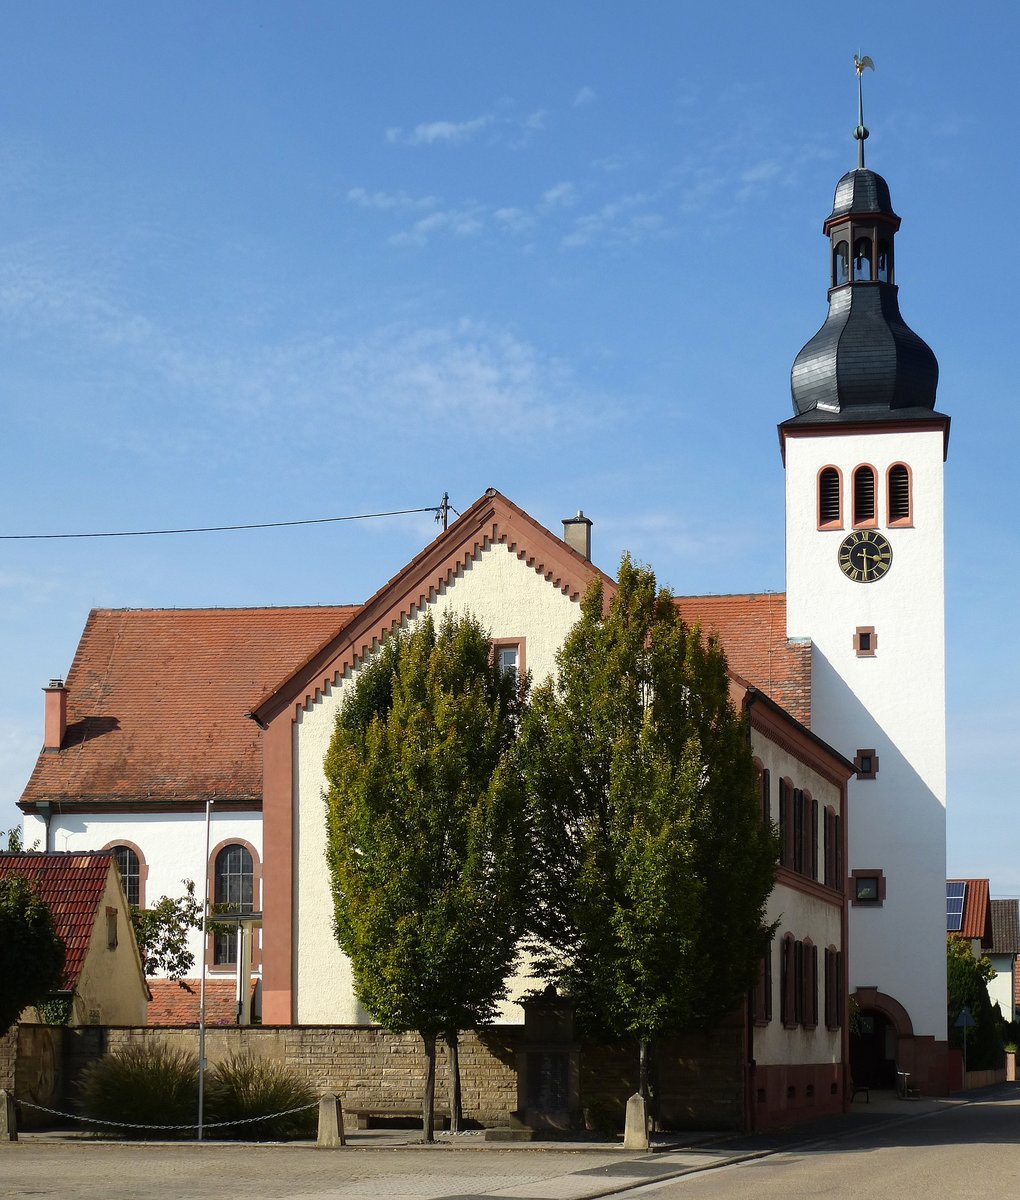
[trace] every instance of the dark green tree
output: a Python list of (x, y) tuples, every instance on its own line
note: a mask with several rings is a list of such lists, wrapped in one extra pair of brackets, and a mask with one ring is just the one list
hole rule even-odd
[(536, 867), (531, 925), (542, 967), (575, 1002), (580, 1022), (595, 1034), (638, 1041), (640, 1092), (647, 1094), (648, 1045), (665, 1034), (712, 1026), (737, 1006), (752, 984), (773, 930), (765, 923), (765, 905), (774, 883), (778, 849), (774, 831), (762, 824), (746, 719), (731, 706), (725, 657), (718, 642), (683, 624), (670, 593), (657, 590), (654, 574), (624, 558), (615, 590), (608, 599), (597, 581), (583, 600), (582, 614), (558, 655), (558, 677), (535, 690), (522, 739)]
[(195, 896), (195, 884), (189, 880), (183, 880), (184, 894), (179, 897), (162, 897), (149, 909), (131, 908), (131, 918), (142, 959), (144, 974), (148, 977), (162, 973), (172, 980), (179, 980), (187, 975), (194, 964), (194, 955), (188, 946), (189, 931), (201, 929), (202, 906)]
[(523, 786), (514, 750), (526, 683), (500, 671), (488, 637), (475, 619), (444, 617), (438, 628), (427, 614), (412, 631), (389, 638), (378, 657), (359, 674), (338, 716), (325, 764), (327, 781), (327, 853), (334, 896), (336, 937), (352, 964), (358, 1000), (378, 1021), (395, 1032), (414, 1030), (423, 1038), (427, 1066), (423, 1100), (424, 1140), (433, 1140), (436, 1038), (442, 1035), (454, 1049), (457, 1032), (489, 1021), (505, 991), (504, 981), (514, 962), (522, 929), (522, 897), (526, 875)]
[[(1001, 1030), (988, 994), (987, 983), (997, 975), (988, 957), (976, 958), (967, 939), (950, 935), (947, 939), (947, 984), (949, 1040), (952, 1046), (962, 1049), (965, 1036), (967, 1044), (967, 1065), (969, 1070), (1000, 1069), (1004, 1060), (1004, 1049)], [(975, 1022), (971, 1029), (958, 1028), (955, 1023), (964, 1007), (968, 1008)]]
[(61, 985), (65, 961), (65, 948), (55, 929), (49, 908), (23, 876), (14, 874), (0, 880), (0, 1037), (14, 1025), (25, 1008), (43, 1001)]

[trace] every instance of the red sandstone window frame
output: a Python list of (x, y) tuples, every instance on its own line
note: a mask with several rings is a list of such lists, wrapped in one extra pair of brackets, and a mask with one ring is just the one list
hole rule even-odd
[(877, 633), (875, 627), (871, 626), (857, 627), (853, 636), (853, 647), (857, 657), (875, 657), (877, 649)]
[(526, 637), (508, 637), (504, 638), (491, 638), (492, 651), (496, 665), (500, 664), (500, 650), (514, 648), (517, 653), (517, 660), (516, 669), (518, 682), (524, 678), (527, 670), (526, 655)]
[[(853, 490), (852, 503), (852, 525), (853, 529), (874, 528), (878, 526), (878, 472), (872, 464), (861, 463), (854, 469), (852, 477)], [(870, 475), (871, 483), (871, 492), (869, 510), (863, 513), (860, 511), (865, 502), (865, 497), (859, 485), (865, 474)]]
[[(818, 471), (816, 482), (816, 511), (817, 529), (822, 530), (842, 530), (844, 526), (844, 511), (843, 500), (844, 492), (842, 471), (830, 463)], [(824, 515), (831, 506), (833, 489), (835, 491), (836, 513), (835, 517)]]
[[(215, 910), (216, 880), (216, 862), (222, 852), (232, 846), (240, 846), (247, 850), (252, 860), (252, 911), (261, 911), (262, 866), (260, 856), (255, 846), (245, 838), (230, 837), (224, 839), (211, 849), (207, 869), (207, 895), (210, 899), (213, 910)], [(237, 963), (215, 963), (217, 932), (209, 929), (206, 935), (205, 956), (206, 966), (211, 975), (236, 975)], [(253, 970), (261, 966), (261, 942), (260, 929), (252, 930), (252, 958), (251, 965)]]
[(857, 773), (856, 778), (860, 780), (871, 780), (875, 779), (879, 770), (879, 758), (874, 748), (863, 748), (857, 750), (853, 761)]
[(128, 892), (128, 887), (121, 875), (121, 883), (129, 904), (135, 904), (140, 909), (146, 909), (146, 884), (149, 872), (149, 868), (141, 849), (134, 843), (124, 838), (120, 838), (107, 843), (101, 850), (112, 852), (120, 873), (120, 864), (115, 853), (120, 846), (134, 853), (138, 866), (138, 901), (132, 901)]
[[(889, 527), (895, 528), (913, 527), (913, 500), (912, 473), (909, 465), (903, 462), (897, 462), (890, 465), (886, 473), (886, 490), (887, 520)], [(894, 516), (894, 503), (893, 484), (894, 472), (903, 472), (905, 479), (904, 485), (906, 493), (906, 512)]]
[[(881, 907), (886, 897), (886, 879), (881, 868), (853, 869), (850, 874), (850, 898), (852, 906), (871, 907)], [(862, 894), (862, 889), (872, 890), (868, 885), (870, 880), (875, 880), (874, 895), (868, 895)]]

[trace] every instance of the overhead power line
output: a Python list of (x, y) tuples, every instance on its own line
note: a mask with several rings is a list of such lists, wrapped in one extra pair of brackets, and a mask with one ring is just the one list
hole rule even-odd
[(122, 531), (64, 533), (0, 534), (0, 540), (49, 540), (161, 536), (278, 528), (384, 518), (423, 513), (435, 513), (437, 522), (442, 519), (446, 510), (450, 509), (448, 498), (445, 494), (443, 500), (439, 505), (408, 509), (309, 519), (200, 527)]

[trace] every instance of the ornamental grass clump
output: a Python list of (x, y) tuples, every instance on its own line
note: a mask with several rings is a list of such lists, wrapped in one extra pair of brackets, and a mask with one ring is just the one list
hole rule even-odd
[[(81, 1077), (79, 1108), (90, 1126), (110, 1136), (139, 1139), (194, 1138), (198, 1104), (198, 1063), (194, 1055), (161, 1042), (145, 1042), (115, 1052), (89, 1065)], [(181, 1129), (167, 1129), (160, 1126), (189, 1126)]]
[[(230, 1057), (213, 1067), (207, 1080), (206, 1095), (206, 1118), (210, 1126), (209, 1136), (223, 1140), (278, 1141), (315, 1136), (317, 1124), (317, 1095), (312, 1087), (283, 1065), (271, 1060), (257, 1058), (248, 1052)], [(243, 1124), (229, 1124), (216, 1128), (217, 1123), (243, 1121)]]

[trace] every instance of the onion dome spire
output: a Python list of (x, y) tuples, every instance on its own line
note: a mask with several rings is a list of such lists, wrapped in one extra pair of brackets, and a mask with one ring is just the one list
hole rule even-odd
[(938, 375), (938, 362), (928, 345), (907, 326), (900, 314), (894, 274), (894, 237), (902, 222), (893, 210), (887, 181), (864, 166), (864, 142), (870, 134), (863, 122), (862, 74), (866, 68), (875, 69), (869, 56), (853, 57), (858, 80), (858, 124), (852, 134), (858, 145), (858, 166), (838, 180), (832, 211), (822, 227), (830, 242), (829, 312), (825, 323), (798, 354), (793, 365), (791, 381), (795, 420), (847, 421), (904, 419), (934, 409)]

